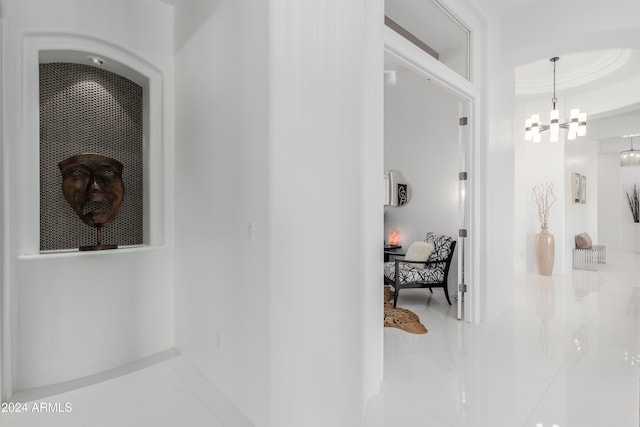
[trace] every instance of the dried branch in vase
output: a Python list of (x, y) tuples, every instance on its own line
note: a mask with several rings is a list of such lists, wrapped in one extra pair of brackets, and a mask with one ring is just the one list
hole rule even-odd
[(538, 208), (538, 219), (542, 228), (547, 228), (548, 224), (549, 214), (550, 207), (555, 203), (556, 197), (553, 192), (553, 183), (547, 183), (545, 184), (541, 183), (533, 187), (532, 192), (532, 197)]
[(638, 185), (634, 183), (632, 189), (625, 191), (626, 196), (628, 204), (632, 214), (634, 223), (640, 223), (640, 198)]

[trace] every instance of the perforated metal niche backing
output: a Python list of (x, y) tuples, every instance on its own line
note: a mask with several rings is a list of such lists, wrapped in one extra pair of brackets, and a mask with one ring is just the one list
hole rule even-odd
[(70, 249), (96, 244), (96, 230), (84, 223), (67, 203), (62, 192), (62, 177), (58, 166), (59, 162), (71, 156), (82, 153), (97, 153), (116, 159), (123, 164), (123, 180), (125, 187), (125, 197), (116, 219), (101, 232), (103, 244), (134, 245), (143, 243), (143, 94), (141, 86), (121, 76), (92, 66), (70, 63), (48, 63), (40, 66), (40, 251)]

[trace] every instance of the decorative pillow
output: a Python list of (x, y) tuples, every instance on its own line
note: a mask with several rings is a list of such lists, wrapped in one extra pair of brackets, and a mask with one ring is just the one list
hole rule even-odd
[[(406, 254), (405, 259), (409, 261), (417, 261), (426, 262), (429, 257), (434, 249), (434, 245), (430, 243), (421, 241), (417, 241), (412, 243), (408, 249)], [(410, 264), (415, 268), (423, 268), (426, 267), (422, 264)]]
[(443, 235), (436, 234), (432, 232), (429, 232), (426, 234), (425, 241), (434, 245), (434, 250), (430, 256), (429, 261), (446, 261), (450, 253), (451, 247), (453, 241), (451, 237)]
[(582, 233), (577, 235), (576, 234), (575, 241), (576, 247), (582, 249), (586, 249), (591, 248), (592, 245), (592, 241), (590, 237), (587, 233)]

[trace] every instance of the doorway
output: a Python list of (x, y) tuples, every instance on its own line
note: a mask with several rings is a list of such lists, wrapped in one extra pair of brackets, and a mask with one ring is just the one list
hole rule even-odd
[(470, 141), (471, 137), (469, 115), (471, 101), (452, 90), (444, 83), (435, 81), (427, 69), (418, 69), (388, 49), (385, 53), (384, 123), (384, 170), (400, 170), (409, 184), (411, 199), (407, 204), (399, 207), (385, 207), (384, 222), (384, 236), (388, 236), (391, 231), (399, 233), (402, 246), (406, 249), (412, 242), (424, 240), (427, 232), (449, 236), (457, 241), (454, 257), (449, 273), (448, 288), (454, 302), (450, 307), (440, 289), (431, 294), (422, 289), (422, 294), (408, 293), (408, 298), (429, 298), (428, 305), (451, 316), (471, 321), (469, 298), (462, 291), (469, 269), (471, 259), (470, 246), (463, 230), (467, 230), (470, 217), (470, 195), (466, 179), (469, 175)]

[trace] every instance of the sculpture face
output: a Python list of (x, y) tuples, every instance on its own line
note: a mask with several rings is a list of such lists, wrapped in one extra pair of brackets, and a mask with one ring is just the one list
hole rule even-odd
[(62, 161), (58, 165), (63, 177), (62, 190), (66, 200), (83, 222), (92, 227), (103, 227), (111, 223), (116, 216), (124, 198), (124, 185), (122, 181), (122, 173), (123, 165), (118, 161), (108, 157), (96, 154), (78, 154)]

